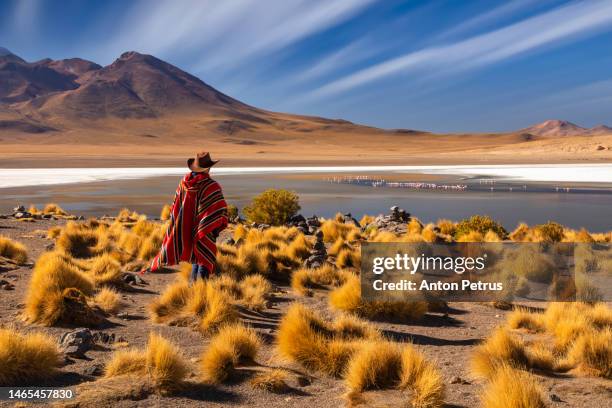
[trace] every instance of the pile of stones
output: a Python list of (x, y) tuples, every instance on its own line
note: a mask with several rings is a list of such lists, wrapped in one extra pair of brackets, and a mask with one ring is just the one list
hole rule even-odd
[(397, 206), (392, 206), (390, 209), (390, 214), (386, 215), (380, 215), (375, 218), (373, 222), (363, 228), (376, 227), (380, 231), (387, 231), (399, 234), (405, 233), (407, 229), (407, 224), (411, 219), (410, 214), (403, 209), (401, 209)]

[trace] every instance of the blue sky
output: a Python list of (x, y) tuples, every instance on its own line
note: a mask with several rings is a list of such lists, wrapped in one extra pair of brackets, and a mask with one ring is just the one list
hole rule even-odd
[(344, 119), (385, 128), (409, 128), (444, 132), (512, 130), (551, 118), (567, 119), (583, 126), (612, 123), (612, 0), (571, 1), (553, 0), (462, 1), (370, 0), (260, 0), (86, 1), (0, 0), (0, 44), (30, 62), (47, 57), (57, 59), (77, 56), (107, 65), (127, 49), (152, 54), (184, 69), (231, 96), (260, 108)]

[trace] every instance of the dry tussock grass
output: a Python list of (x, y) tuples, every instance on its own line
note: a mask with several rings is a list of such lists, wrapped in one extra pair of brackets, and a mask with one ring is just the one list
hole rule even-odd
[(362, 300), (361, 293), (360, 281), (358, 277), (354, 275), (348, 275), (346, 282), (341, 286), (331, 292), (329, 297), (330, 305), (336, 309), (347, 312), (354, 313), (361, 316), (374, 319), (376, 318), (389, 319), (412, 320), (417, 320), (423, 317), (427, 311), (428, 307), (427, 303), (422, 301), (377, 301), (367, 302)]
[(438, 369), (411, 345), (406, 345), (402, 351), (402, 367), (400, 379), (400, 388), (412, 390), (412, 406), (416, 408), (438, 408), (444, 406), (444, 397), (445, 389), (443, 377)]
[(537, 313), (532, 313), (528, 310), (524, 308), (516, 307), (508, 317), (508, 324), (510, 328), (515, 329), (525, 329), (531, 332), (540, 332), (544, 330), (544, 315)]
[(526, 368), (530, 365), (525, 345), (520, 338), (512, 334), (505, 328), (499, 327), (486, 339), (484, 343), (478, 346), (473, 353), (471, 363), (471, 371), (477, 377), (491, 379), (500, 366), (507, 364), (519, 368)]
[(18, 264), (25, 264), (28, 259), (27, 251), (26, 247), (22, 244), (18, 242), (12, 240), (7, 237), (0, 235), (0, 256), (10, 259)]
[(94, 289), (94, 284), (91, 278), (76, 266), (68, 262), (63, 255), (55, 253), (44, 253), (36, 262), (28, 288), (25, 302), (24, 319), (32, 323), (36, 322), (48, 326), (61, 322), (70, 322), (71, 313), (79, 311), (85, 315), (90, 315), (85, 299), (81, 299), (82, 296), (92, 296)]
[(171, 216), (171, 206), (169, 205), (164, 205), (160, 213), (160, 220), (165, 221), (169, 220)]
[(345, 223), (336, 219), (332, 220), (324, 220), (321, 225), (320, 229), (323, 234), (323, 238), (325, 242), (336, 242), (340, 239), (343, 241), (347, 241), (350, 234), (354, 234), (352, 235), (361, 233), (358, 227), (351, 223)]
[(289, 309), (281, 321), (277, 337), (277, 349), (282, 357), (298, 363), (311, 370), (323, 372), (332, 376), (339, 376), (344, 370), (350, 358), (364, 340), (380, 340), (380, 333), (374, 329), (365, 329), (367, 323), (363, 322), (357, 323), (357, 320), (332, 323), (326, 322), (309, 309), (303, 305), (295, 302)]
[(124, 305), (120, 297), (119, 293), (114, 290), (110, 288), (103, 288), (94, 296), (93, 300), (94, 304), (102, 310), (107, 313), (113, 315), (117, 314), (123, 307)]
[(380, 389), (391, 388), (397, 386), (400, 380), (402, 360), (401, 348), (398, 344), (385, 341), (371, 342), (363, 344), (351, 359), (347, 367), (345, 377), (345, 381), (351, 392), (361, 392), (367, 389)]
[(518, 370), (510, 365), (504, 363), (496, 371), (490, 382), (485, 387), (481, 400), (482, 404), (484, 408), (544, 408), (548, 406), (545, 401), (544, 395), (543, 391), (533, 376), (523, 371)]
[(61, 355), (55, 342), (49, 337), (40, 333), (32, 333), (22, 334), (11, 328), (0, 328), (0, 386), (21, 386), (50, 378), (57, 374), (57, 370), (61, 363)]
[(140, 375), (146, 375), (160, 392), (165, 393), (171, 392), (180, 388), (189, 372), (188, 364), (179, 348), (160, 335), (151, 332), (145, 351), (133, 350), (123, 350), (115, 351), (105, 367), (105, 377), (110, 378), (120, 376), (133, 374)]
[(229, 295), (218, 288), (210, 281), (198, 280), (191, 286), (185, 281), (180, 279), (168, 286), (164, 292), (149, 307), (150, 313), (154, 322), (174, 325), (197, 324), (200, 329), (205, 332), (213, 331), (221, 325), (236, 319), (237, 313)]
[(261, 345), (261, 341), (253, 329), (247, 327), (241, 324), (234, 324), (221, 327), (201, 356), (201, 370), (206, 381), (215, 384), (221, 383), (230, 377), (232, 373), (238, 365), (251, 364), (255, 361), (256, 356)]
[(575, 373), (582, 375), (595, 376), (612, 379), (612, 328), (607, 328), (600, 331), (594, 330), (590, 330), (582, 333), (572, 344), (568, 352), (564, 363), (573, 368)]
[(359, 269), (361, 264), (361, 252), (359, 248), (353, 249), (345, 249), (340, 251), (337, 256), (336, 262), (337, 268), (354, 268)]
[(275, 393), (283, 393), (290, 389), (287, 383), (289, 376), (288, 371), (281, 369), (274, 369), (257, 373), (249, 382), (253, 388)]
[(352, 273), (342, 269), (335, 269), (332, 265), (326, 264), (318, 268), (301, 268), (293, 272), (291, 279), (291, 287), (299, 294), (305, 296), (309, 296), (312, 294), (311, 289), (326, 286), (331, 286), (336, 287), (344, 283)]

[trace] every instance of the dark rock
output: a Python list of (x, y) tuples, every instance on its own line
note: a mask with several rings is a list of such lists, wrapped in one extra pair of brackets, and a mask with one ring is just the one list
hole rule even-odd
[(554, 402), (565, 402), (557, 395), (553, 393), (552, 392), (549, 396), (550, 400)]
[(139, 274), (126, 272), (121, 279), (126, 283), (134, 285), (146, 285), (147, 283)]
[(321, 223), (318, 217), (319, 216), (314, 215), (306, 219), (306, 222), (309, 227), (313, 227), (316, 228), (320, 227)]
[(304, 222), (304, 223), (306, 222), (306, 218), (300, 214), (298, 214), (291, 217), (288, 222), (289, 225), (297, 225)]
[(14, 285), (9, 282), (5, 280), (0, 280), (0, 288), (4, 290), (12, 290), (14, 289)]
[(599, 151), (607, 149), (603, 146), (601, 145), (598, 145), (596, 149), (597, 150)]
[(84, 358), (86, 352), (92, 348), (94, 344), (92, 332), (88, 329), (80, 328), (63, 334), (60, 339), (60, 346), (66, 355), (77, 358)]
[(84, 216), (79, 216), (78, 215), (77, 220), (85, 220)]
[(13, 215), (14, 218), (18, 219), (27, 218), (31, 218), (32, 216), (29, 212), (25, 212), (26, 211), (22, 212), (15, 212)]
[(53, 250), (55, 246), (55, 243), (50, 243), (45, 246), (45, 248), (48, 252), (49, 251)]
[(313, 247), (313, 250), (316, 252), (324, 252), (326, 251), (325, 244), (321, 241), (316, 241)]
[(44, 219), (52, 219), (53, 217), (53, 215), (51, 214), (43, 214), (42, 217)]
[(309, 385), (311, 384), (311, 380), (307, 377), (300, 375), (299, 374), (296, 378), (297, 383), (300, 387), (304, 387)]
[(458, 376), (456, 376), (451, 379), (451, 384), (455, 384), (468, 385), (472, 383)]
[(86, 368), (83, 372), (84, 375), (94, 377), (100, 376), (103, 374), (104, 370), (104, 365), (100, 363), (97, 363), (93, 365)]
[(96, 332), (95, 334), (94, 332), (92, 339), (94, 343), (99, 344), (107, 344), (107, 345), (115, 343), (115, 334), (113, 333), (109, 334), (105, 332)]
[(26, 210), (25, 206), (21, 205), (16, 206), (18, 207), (13, 208), (13, 212), (15, 213), (20, 212), (25, 212)]

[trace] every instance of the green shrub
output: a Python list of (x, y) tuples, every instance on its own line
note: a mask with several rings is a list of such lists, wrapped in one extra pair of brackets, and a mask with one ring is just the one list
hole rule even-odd
[(281, 225), (285, 223), (300, 210), (299, 199), (296, 193), (281, 189), (269, 189), (254, 198), (249, 206), (245, 207), (243, 211), (248, 221), (273, 225)]
[(489, 231), (493, 231), (495, 233), (502, 239), (506, 238), (507, 232), (500, 223), (496, 222), (490, 216), (474, 215), (467, 219), (464, 219), (458, 223), (455, 229), (455, 237), (456, 239), (473, 231), (479, 232), (484, 235)]
[(549, 220), (546, 224), (542, 224), (535, 226), (535, 229), (539, 234), (544, 242), (561, 242), (564, 237), (564, 230), (563, 226), (557, 223), (550, 221)]

